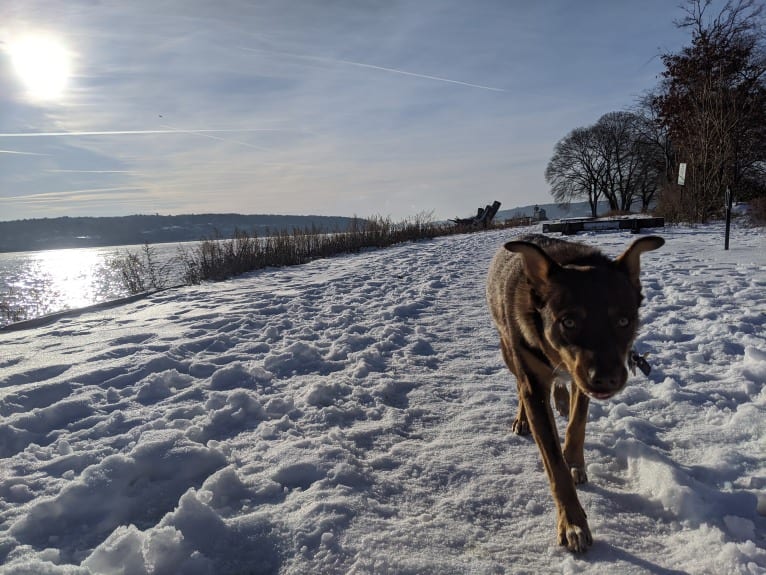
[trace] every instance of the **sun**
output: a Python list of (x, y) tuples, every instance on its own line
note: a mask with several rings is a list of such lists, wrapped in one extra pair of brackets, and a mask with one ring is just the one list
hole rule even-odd
[(67, 87), (71, 74), (71, 58), (70, 53), (65, 44), (55, 37), (47, 34), (35, 34), (21, 37), (9, 43), (8, 49), (13, 67), (30, 96), (34, 99), (41, 100), (54, 100), (62, 97)]

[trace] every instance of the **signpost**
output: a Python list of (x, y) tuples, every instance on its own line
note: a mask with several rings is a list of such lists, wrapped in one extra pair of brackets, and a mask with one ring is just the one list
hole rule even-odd
[(725, 227), (725, 245), (724, 249), (729, 250), (730, 229), (731, 221), (731, 216), (733, 200), (731, 192), (729, 187), (727, 186), (725, 193), (726, 222)]

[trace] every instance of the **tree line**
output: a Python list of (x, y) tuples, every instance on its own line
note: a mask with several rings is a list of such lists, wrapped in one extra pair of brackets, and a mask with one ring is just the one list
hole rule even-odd
[(139, 215), (108, 217), (66, 217), (19, 220), (0, 222), (0, 252), (24, 251), (153, 243), (197, 241), (203, 238), (219, 235), (229, 237), (237, 230), (250, 230), (262, 236), (274, 233), (310, 228), (329, 232), (346, 230), (355, 224), (355, 218), (326, 216), (256, 215), (229, 214), (190, 214), (176, 216), (154, 215)]
[(664, 67), (659, 84), (630, 109), (606, 113), (592, 126), (575, 128), (557, 143), (545, 174), (555, 200), (562, 205), (585, 198), (589, 203), (595, 218), (599, 201), (606, 201), (612, 211), (625, 212), (637, 207), (646, 212), (652, 207), (672, 221), (702, 222), (721, 213), (726, 197), (731, 205), (732, 199), (766, 201), (766, 35), (763, 24), (763, 5), (755, 0), (728, 0), (717, 14), (710, 14), (712, 0), (689, 0), (682, 6), (684, 16), (675, 22), (678, 27), (691, 31), (691, 42), (677, 53), (666, 53), (661, 56)]

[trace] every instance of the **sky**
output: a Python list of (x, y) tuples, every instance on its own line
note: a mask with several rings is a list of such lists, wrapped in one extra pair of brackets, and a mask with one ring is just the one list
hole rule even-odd
[(672, 23), (683, 14), (676, 4), (663, 0), (629, 1), (403, 0), (134, 0), (4, 0), (0, 5), (0, 220), (65, 216), (105, 216), (218, 212), (408, 217), (428, 213), (437, 218), (464, 217), (497, 199), (505, 208), (552, 201), (543, 173), (556, 143), (574, 128), (593, 124), (602, 114), (629, 108), (659, 81), (662, 53), (675, 51), (688, 42), (688, 33)]

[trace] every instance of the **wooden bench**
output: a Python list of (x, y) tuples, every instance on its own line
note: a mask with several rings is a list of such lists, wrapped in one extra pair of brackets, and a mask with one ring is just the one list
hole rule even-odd
[(565, 235), (573, 235), (580, 231), (589, 231), (623, 229), (629, 230), (633, 233), (638, 233), (642, 229), (647, 228), (664, 227), (664, 218), (660, 217), (656, 217), (634, 218), (629, 217), (625, 218), (609, 218), (605, 219), (591, 218), (574, 218), (543, 224), (543, 233), (559, 232)]

